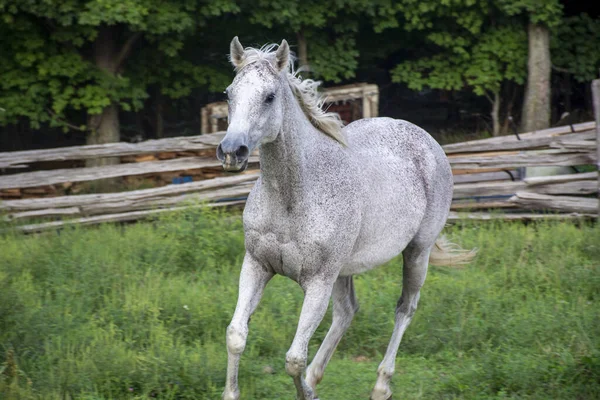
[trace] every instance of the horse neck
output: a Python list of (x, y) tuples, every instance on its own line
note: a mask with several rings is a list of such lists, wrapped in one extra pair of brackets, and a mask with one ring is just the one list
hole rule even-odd
[(307, 166), (308, 153), (318, 139), (317, 135), (322, 135), (310, 122), (300, 107), (290, 88), (286, 83), (284, 87), (283, 112), (283, 121), (281, 130), (274, 141), (260, 146), (261, 173), (263, 182), (270, 183), (277, 188), (301, 188), (300, 181)]

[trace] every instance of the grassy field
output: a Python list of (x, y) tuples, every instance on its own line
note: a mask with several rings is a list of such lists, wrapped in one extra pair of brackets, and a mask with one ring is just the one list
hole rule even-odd
[[(226, 356), (224, 333), (235, 306), (239, 270), (243, 254), (243, 233), (239, 217), (193, 212), (173, 214), (154, 222), (125, 226), (108, 225), (34, 236), (0, 234), (0, 399), (219, 399), (224, 383)], [(476, 262), (462, 269), (432, 268), (424, 288), (419, 309), (401, 344), (393, 385), (397, 398), (412, 399), (600, 399), (600, 228), (584, 224), (556, 223), (524, 224), (516, 223), (463, 223), (448, 229), (447, 234), (467, 248), (480, 248)], [(355, 279), (361, 310), (341, 343), (318, 390), (322, 400), (367, 399), (376, 377), (375, 371), (388, 342), (393, 323), (393, 311), (401, 288), (401, 263), (400, 259)], [(293, 384), (284, 369), (285, 353), (293, 337), (303, 294), (294, 282), (277, 276), (268, 286), (262, 302), (251, 323), (248, 344), (241, 363), (240, 382), (243, 399), (294, 399)], [(332, 319), (329, 313), (311, 343), (310, 356), (314, 354)]]

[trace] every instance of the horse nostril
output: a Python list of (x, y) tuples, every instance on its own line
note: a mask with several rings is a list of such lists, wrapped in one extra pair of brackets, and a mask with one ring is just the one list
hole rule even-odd
[(224, 152), (223, 152), (221, 144), (219, 144), (216, 151), (216, 156), (218, 160), (223, 161), (225, 158)]
[(249, 154), (249, 149), (247, 146), (243, 145), (239, 147), (235, 154), (238, 160), (244, 160), (248, 158)]

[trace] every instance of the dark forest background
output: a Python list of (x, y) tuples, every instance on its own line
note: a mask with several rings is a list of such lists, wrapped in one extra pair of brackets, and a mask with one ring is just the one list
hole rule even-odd
[(600, 75), (600, 6), (589, 1), (527, 0), (372, 0), (302, 0), (268, 0), (246, 1), (224, 0), (82, 0), (44, 1), (0, 0), (0, 151), (8, 151), (200, 134), (200, 107), (210, 102), (224, 100), (222, 92), (234, 75), (227, 58), (230, 40), (237, 35), (244, 46), (257, 46), (287, 38), (298, 57), (298, 64), (310, 67), (302, 76), (323, 80), (325, 87), (358, 82), (376, 83), (380, 88), (380, 115), (408, 120), (424, 127), (444, 141), (510, 133), (514, 128), (523, 131), (592, 119), (590, 81)]

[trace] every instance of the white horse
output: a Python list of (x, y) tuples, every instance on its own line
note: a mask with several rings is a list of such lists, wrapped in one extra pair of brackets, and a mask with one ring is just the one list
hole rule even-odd
[[(469, 260), (473, 254), (454, 248), (443, 240), (437, 240), (448, 216), (453, 190), (452, 171), (442, 148), (427, 132), (408, 122), (386, 118), (363, 119), (343, 128), (339, 115), (322, 111), (316, 82), (299, 78), (293, 71), (293, 63), (287, 42), (258, 49), (243, 48), (236, 36), (230, 44), (230, 59), (237, 73), (233, 82), (226, 90), (229, 101), (229, 128), (216, 153), (226, 171), (240, 171), (246, 168), (249, 153), (260, 147), (261, 176), (248, 198), (243, 217), (244, 221), (246, 252), (241, 271), (237, 306), (226, 336), (228, 355), (227, 377), (223, 398), (229, 400), (239, 399), (238, 364), (247, 340), (249, 318), (256, 308), (266, 285), (275, 274), (285, 275), (298, 283), (306, 293), (295, 337), (286, 357), (286, 372), (293, 378), (297, 391), (297, 399), (315, 400), (315, 390), (336, 347), (358, 309), (352, 276), (384, 264), (402, 252), (404, 260), (402, 290), (395, 312), (395, 326), (384, 358), (377, 371), (378, 377), (370, 399), (379, 400), (391, 398), (390, 379), (394, 371), (396, 354), (403, 334), (416, 310), (420, 290), (425, 280), (428, 263), (460, 263)], [(306, 369), (308, 342), (325, 314), (330, 298), (333, 298), (333, 323), (311, 364)]]

